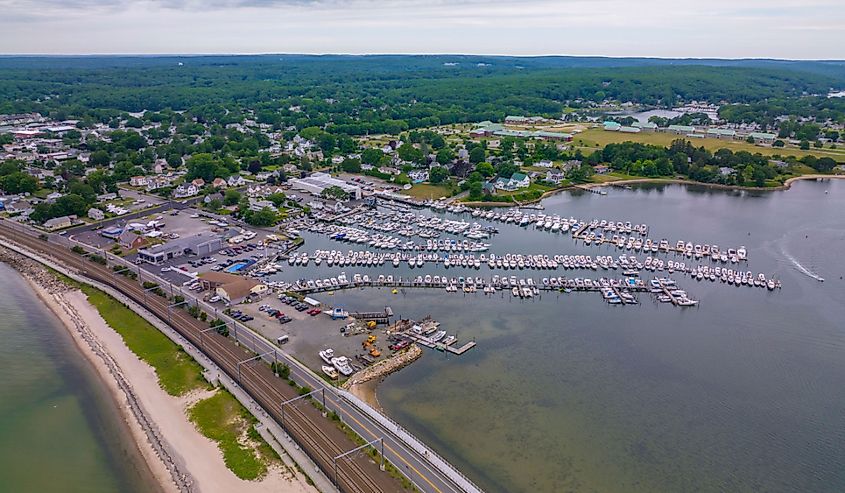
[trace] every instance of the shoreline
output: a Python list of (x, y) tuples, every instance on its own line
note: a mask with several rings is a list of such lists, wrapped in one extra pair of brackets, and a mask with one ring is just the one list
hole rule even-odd
[(121, 420), (127, 427), (133, 442), (143, 460), (145, 466), (162, 491), (169, 492), (190, 491), (190, 477), (180, 471), (176, 465), (171, 469), (156, 449), (154, 442), (161, 448), (164, 444), (158, 438), (128, 381), (112, 356), (100, 342), (75, 311), (74, 307), (64, 295), (72, 290), (54, 276), (27, 258), (16, 258), (17, 254), (2, 248), (3, 255), (0, 259), (16, 271), (48, 309), (70, 336), (76, 348), (92, 367), (96, 376), (107, 390), (111, 399), (121, 416)]
[[(547, 191), (537, 199), (520, 203), (523, 205), (536, 204), (547, 198), (562, 192), (579, 189), (586, 190), (618, 185), (645, 184), (671, 184), (694, 185), (724, 190), (773, 192), (778, 191), (784, 191), (790, 189), (793, 183), (797, 181), (825, 179), (845, 179), (845, 175), (838, 175), (812, 174), (793, 177), (786, 179), (783, 185), (775, 187), (751, 187), (699, 182), (687, 179), (669, 178), (645, 178), (623, 179), (598, 183), (590, 183), (578, 184)], [(477, 201), (460, 202), (466, 207), (509, 207), (520, 206), (514, 202), (493, 201), (489, 202)]]
[(187, 409), (199, 400), (213, 394), (214, 390), (198, 390), (179, 397), (172, 396), (161, 389), (155, 369), (137, 357), (124, 342), (121, 336), (108, 325), (82, 291), (69, 287), (40, 264), (7, 249), (0, 248), (0, 259), (20, 274), (39, 298), (57, 318), (107, 389), (148, 469), (163, 492), (253, 492), (274, 491), (301, 493), (317, 491), (306, 484), (302, 476), (294, 473), (282, 464), (270, 468), (264, 477), (255, 481), (240, 480), (226, 466), (217, 443), (204, 436), (188, 418)]
[(378, 401), (377, 392), (378, 386), (391, 374), (399, 371), (412, 363), (421, 357), (424, 352), (417, 344), (413, 344), (407, 349), (354, 374), (351, 378), (344, 383), (341, 387), (365, 402), (378, 411), (383, 413), (383, 409)]

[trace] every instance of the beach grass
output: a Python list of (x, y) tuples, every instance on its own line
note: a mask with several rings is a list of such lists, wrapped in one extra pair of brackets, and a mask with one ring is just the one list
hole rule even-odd
[(257, 421), (229, 392), (220, 389), (213, 396), (195, 403), (188, 411), (189, 416), (201, 433), (218, 444), (228, 468), (238, 477), (245, 480), (258, 480), (267, 473), (268, 463), (279, 459), (273, 450), (260, 436), (254, 426)]
[(196, 389), (208, 388), (208, 383), (203, 379), (201, 367), (181, 348), (143, 318), (112, 297), (95, 288), (82, 284), (80, 288), (87, 296), (88, 300), (97, 310), (110, 327), (118, 333), (132, 352), (155, 369), (161, 386), (169, 395), (180, 396)]

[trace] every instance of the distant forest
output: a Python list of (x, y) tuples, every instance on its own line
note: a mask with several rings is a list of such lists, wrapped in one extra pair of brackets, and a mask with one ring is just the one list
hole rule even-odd
[(37, 111), (61, 119), (70, 118), (106, 122), (123, 112), (187, 110), (213, 124), (241, 121), (245, 109), (253, 111), (263, 123), (301, 128), (317, 126), (337, 134), (393, 133), (432, 125), (502, 119), (509, 114), (559, 116), (565, 108), (611, 99), (664, 107), (691, 100), (749, 104), (727, 112), (732, 121), (773, 119), (782, 108), (807, 113), (826, 111), (827, 116), (840, 120), (845, 112), (845, 102), (807, 95), (824, 95), (832, 88), (845, 88), (845, 63), (762, 60), (685, 60), (558, 57), (394, 56), (334, 56), (268, 55), (260, 56), (108, 57), (0, 57), (0, 113)]

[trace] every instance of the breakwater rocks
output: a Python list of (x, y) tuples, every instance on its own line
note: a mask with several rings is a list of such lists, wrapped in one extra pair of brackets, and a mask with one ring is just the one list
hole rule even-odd
[(409, 365), (422, 355), (422, 350), (418, 345), (414, 344), (402, 351), (397, 353), (390, 357), (360, 371), (356, 373), (341, 386), (348, 391), (353, 385), (364, 383), (376, 379), (382, 378)]
[(0, 262), (5, 263), (20, 273), (23, 277), (39, 286), (50, 294), (67, 292), (70, 287), (42, 265), (34, 261), (27, 257), (7, 248), (0, 247)]

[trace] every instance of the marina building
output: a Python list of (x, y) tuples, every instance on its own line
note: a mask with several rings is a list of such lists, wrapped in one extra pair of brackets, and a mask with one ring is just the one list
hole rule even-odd
[(143, 261), (157, 265), (167, 261), (168, 260), (188, 254), (193, 254), (201, 256), (210, 254), (224, 247), (223, 239), (217, 237), (211, 238), (198, 235), (197, 236), (179, 239), (147, 248), (138, 250), (138, 257)]
[(340, 188), (349, 193), (352, 198), (356, 199), (361, 199), (362, 193), (360, 187), (339, 179), (334, 178), (329, 174), (320, 172), (316, 172), (305, 178), (294, 179), (289, 181), (293, 189), (305, 191), (318, 196), (326, 189), (335, 186)]

